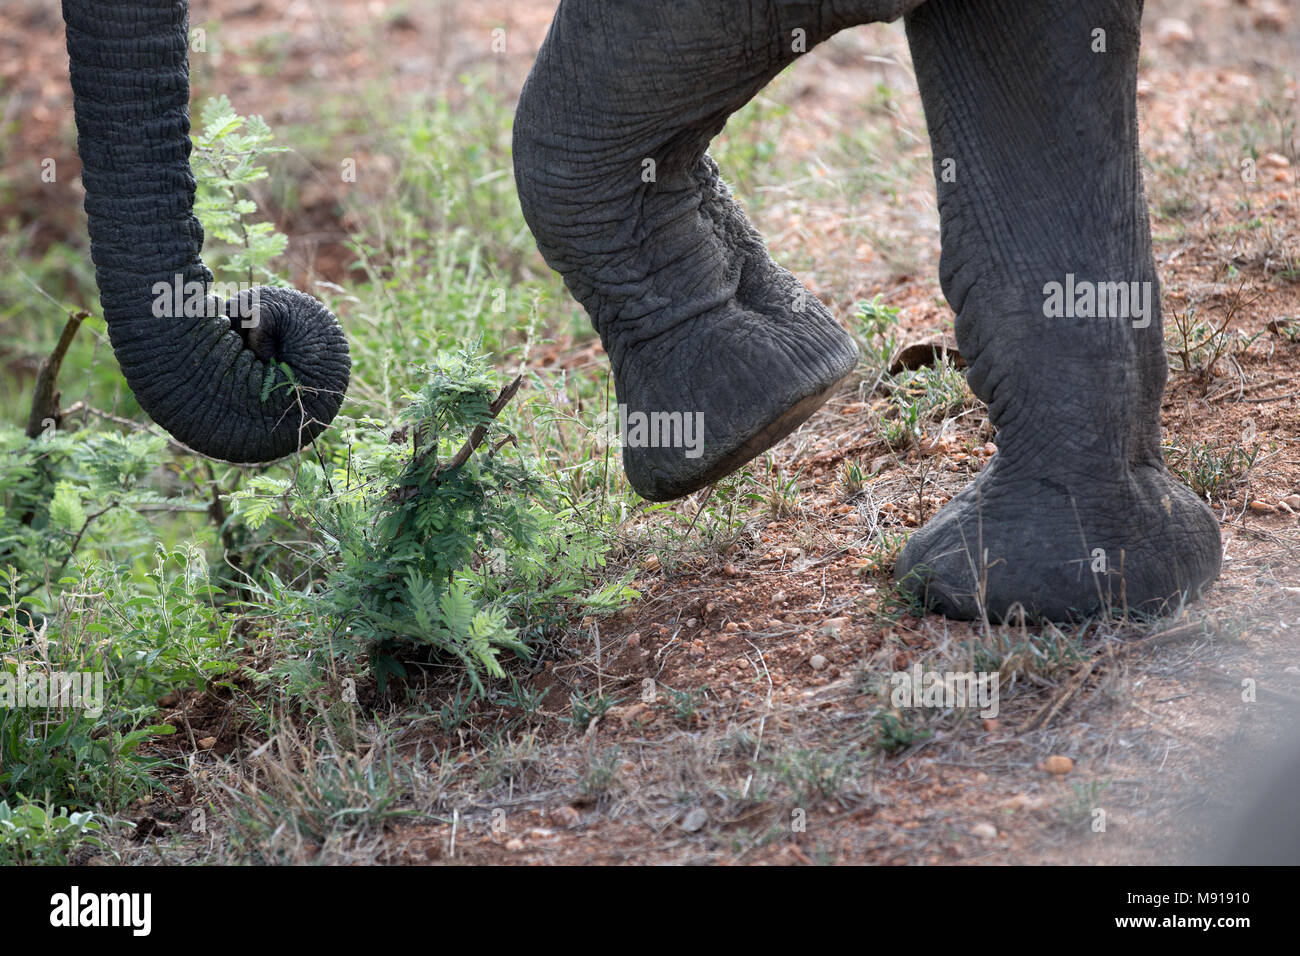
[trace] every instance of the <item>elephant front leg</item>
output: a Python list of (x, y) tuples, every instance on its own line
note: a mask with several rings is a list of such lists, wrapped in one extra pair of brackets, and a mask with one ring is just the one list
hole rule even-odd
[(902, 586), (949, 616), (1002, 618), (1016, 609), (1060, 620), (1114, 608), (1156, 610), (1217, 576), (1221, 552), (1218, 526), (1207, 506), (1171, 477), (1161, 458), (1159, 413), (1166, 372), (1159, 299), (1137, 144), (1136, 85), (1141, 0), (932, 0), (908, 15), (908, 34), (932, 140), (942, 229), (941, 284), (957, 315), (956, 330), (972, 390), (988, 404), (999, 451), (982, 474), (906, 544), (895, 573)]
[(920, 0), (850, 0), (840, 3), (756, 0), (699, 0), (667, 4), (633, 0), (563, 0), (521, 96), (514, 127), (515, 170), (522, 210), (544, 256), (588, 312), (610, 358), (626, 435), (622, 456), (633, 488), (652, 501), (678, 497), (727, 475), (798, 427), (856, 365), (856, 347), (828, 310), (789, 273), (771, 260), (760, 237), (730, 194), (705, 149), (729, 117), (796, 57), (846, 25), (897, 17)]

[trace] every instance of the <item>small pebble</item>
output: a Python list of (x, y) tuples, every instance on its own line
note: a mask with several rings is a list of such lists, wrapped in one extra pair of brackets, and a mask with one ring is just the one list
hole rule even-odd
[(562, 806), (551, 811), (549, 815), (552, 823), (557, 826), (567, 827), (576, 825), (580, 822), (581, 816), (580, 812), (575, 808), (571, 806)]
[(971, 827), (971, 834), (977, 838), (986, 841), (994, 839), (998, 836), (998, 831), (993, 825), (986, 822), (978, 822)]
[(1156, 22), (1155, 32), (1157, 43), (1163, 46), (1191, 45), (1195, 39), (1193, 29), (1184, 21), (1171, 18), (1162, 18)]
[(1061, 755), (1051, 755), (1044, 762), (1044, 769), (1048, 772), (1055, 775), (1064, 775), (1070, 773), (1074, 767), (1074, 763), (1071, 758)]
[(703, 808), (695, 807), (690, 810), (683, 819), (681, 823), (681, 828), (687, 832), (693, 833), (698, 831), (703, 828), (708, 821), (708, 814)]

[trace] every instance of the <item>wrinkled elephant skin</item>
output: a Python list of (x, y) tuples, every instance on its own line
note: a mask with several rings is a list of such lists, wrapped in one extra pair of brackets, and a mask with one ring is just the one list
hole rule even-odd
[[(514, 133), (516, 176), (522, 207), (542, 253), (590, 315), (611, 360), (620, 408), (660, 424), (624, 446), (625, 469), (636, 491), (654, 501), (685, 495), (736, 469), (800, 425), (856, 366), (855, 346), (825, 307), (770, 257), (705, 150), (730, 116), (803, 52), (848, 26), (903, 17), (932, 141), (942, 235), (941, 286), (956, 315), (956, 333), (971, 388), (987, 404), (999, 451), (982, 473), (906, 543), (895, 570), (899, 584), (931, 607), (957, 618), (1029, 616), (1068, 619), (1105, 610), (1160, 611), (1191, 595), (1219, 572), (1219, 528), (1207, 506), (1171, 477), (1161, 456), (1159, 411), (1167, 370), (1137, 138), (1136, 83), (1141, 0), (899, 0), (884, 2), (562, 0), (519, 102)], [(702, 441), (690, 444), (677, 422), (702, 424)]]

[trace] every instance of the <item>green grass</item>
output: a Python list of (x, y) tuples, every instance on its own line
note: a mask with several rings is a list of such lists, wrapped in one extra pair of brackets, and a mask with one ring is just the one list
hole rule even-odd
[[(416, 706), (434, 680), (442, 727), (454, 731), (471, 724), (475, 698), (513, 698), (527, 723), (541, 706), (509, 671), (563, 638), (580, 618), (616, 611), (635, 596), (606, 562), (620, 522), (637, 507), (614, 460), (600, 448), (594, 413), (608, 398), (604, 374), (565, 375), (531, 367), (531, 356), (551, 340), (591, 337), (559, 282), (539, 261), (518, 209), (509, 172), (509, 110), (503, 100), (470, 87), (471, 110), (414, 101), (381, 131), (395, 171), (375, 192), (340, 197), (355, 208), (353, 280), (345, 288), (317, 286), (349, 331), (354, 383), (336, 426), (301, 458), (254, 469), (214, 464), (174, 451), (131, 401), (108, 350), (83, 254), (57, 246), (39, 260), (20, 258), (21, 236), (0, 239), (23, 265), (0, 279), (0, 324), (28, 329), (11, 346), (0, 447), (0, 668), (11, 675), (65, 670), (103, 675), (103, 713), (40, 706), (0, 709), (0, 796), (17, 814), (0, 835), (0, 854), (17, 862), (65, 860), (130, 832), (124, 808), (161, 791), (178, 766), (161, 740), (181, 727), (160, 724), (158, 698), (211, 691), (230, 701), (246, 734), (280, 740), (274, 760), (219, 774), (207, 797), (231, 826), (233, 859), (278, 862), (347, 857), (393, 818), (407, 814), (413, 783), (403, 760), (363, 756), (363, 739), (375, 729), (354, 695), (380, 687), (397, 705)], [(266, 279), (283, 273), (281, 240), (256, 210), (298, 155), (271, 153), (271, 131), (214, 101), (196, 126), (201, 211), (210, 240), (204, 254), (219, 280)], [(32, 442), (22, 434), (32, 387), (14, 372), (16, 355), (32, 368), (53, 344), (68, 311), (91, 310), (63, 364), (63, 406), (79, 399), (135, 426), (95, 414), (68, 417), (62, 430)], [(488, 427), (487, 442), (458, 470), (442, 470), (478, 424)], [(494, 419), (486, 405), (517, 370), (525, 380), (517, 397)], [(293, 742), (284, 736), (287, 716), (306, 714)], [(523, 757), (500, 753), (503, 774)], [(282, 173), (268, 181), (259, 168), (269, 161)], [(613, 703), (596, 699), (591, 719)]]
[(1166, 443), (1164, 450), (1166, 462), (1175, 475), (1203, 499), (1212, 501), (1226, 498), (1245, 483), (1261, 452), (1261, 445), (1256, 442), (1247, 447), (1244, 443), (1225, 446), (1192, 440), (1184, 444)]

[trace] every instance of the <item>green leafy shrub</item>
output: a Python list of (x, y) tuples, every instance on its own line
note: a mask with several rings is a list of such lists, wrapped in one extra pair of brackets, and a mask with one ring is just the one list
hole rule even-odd
[[(501, 652), (528, 658), (531, 642), (559, 617), (616, 609), (633, 594), (624, 583), (593, 585), (593, 575), (604, 563), (605, 541), (562, 500), (560, 489), (512, 447), (513, 439), (491, 409), (496, 388), (482, 359), (470, 350), (442, 356), (426, 371), (427, 384), (415, 394), (395, 434), (401, 445), (353, 444), (347, 470), (337, 470), (329, 482), (336, 493), (316, 496), (326, 476), (309, 464), (300, 471), (298, 497), (292, 506), (326, 532), (327, 550), (338, 560), (318, 605), (346, 628), (340, 647), (354, 657), (366, 652), (379, 679), (406, 675), (402, 661), (426, 658), (458, 661), (476, 694), (485, 693), (485, 678), (502, 678)], [(255, 490), (232, 495), (245, 520), (261, 520), (262, 511), (245, 506)]]
[(907, 718), (900, 711), (879, 711), (872, 717), (875, 733), (875, 745), (883, 752), (891, 755), (896, 754), (919, 742), (929, 739), (933, 734), (932, 730), (914, 725), (919, 720), (913, 711)]
[(103, 828), (91, 812), (69, 812), (65, 809), (51, 811), (35, 803), (21, 803), (11, 808), (8, 802), (0, 801), (0, 865), (7, 866), (29, 865), (66, 865), (71, 852), (78, 846), (101, 847), (102, 843), (96, 834)]
[(163, 437), (145, 433), (124, 435), (87, 431), (75, 433), (52, 431), (33, 441), (13, 426), (0, 427), (0, 455), (5, 463), (0, 468), (0, 567), (9, 563), (34, 582), (56, 579), (86, 537), (110, 534), (125, 545), (150, 540), (147, 520), (141, 518), (138, 508), (164, 500), (149, 484), (149, 473), (163, 464)]
[[(173, 729), (153, 722), (158, 694), (180, 686), (202, 686), (234, 667), (227, 652), (229, 624), (213, 601), (221, 590), (210, 583), (204, 554), (194, 543), (172, 551), (158, 543), (145, 510), (168, 501), (155, 487), (155, 477), (166, 461), (163, 438), (145, 433), (121, 435), (88, 429), (51, 433), (33, 440), (9, 426), (0, 428), (0, 444), (7, 452), (0, 463), (0, 796), (41, 796), (62, 805), (121, 807), (157, 784), (151, 773), (163, 761), (140, 750), (145, 740)], [(50, 699), (50, 690), (69, 678), (97, 680), (95, 700)], [(27, 700), (28, 685), (46, 690)]]
[(1248, 448), (1242, 443), (1223, 447), (1194, 440), (1182, 445), (1167, 443), (1163, 449), (1168, 467), (1201, 498), (1208, 501), (1227, 496), (1243, 484), (1260, 456), (1261, 446), (1257, 441)]
[[(260, 116), (245, 117), (238, 115), (227, 97), (223, 95), (207, 101), (201, 109), (201, 131), (196, 135), (192, 163), (198, 186), (195, 199), (195, 213), (202, 223), (208, 243), (205, 251), (210, 267), (214, 262), (244, 277), (249, 284), (286, 285), (268, 265), (287, 249), (287, 237), (275, 230), (273, 222), (249, 222), (249, 217), (257, 212), (257, 203), (246, 195), (250, 186), (269, 177), (264, 161), (267, 156), (288, 151), (285, 147), (271, 147), (272, 131)], [(229, 249), (211, 245), (212, 240), (225, 244)]]
[(901, 342), (898, 332), (899, 308), (885, 304), (881, 296), (877, 295), (872, 300), (859, 302), (853, 333), (861, 354), (860, 363), (864, 377), (873, 381), (873, 387), (888, 375), (888, 371)]
[[(428, 276), (427, 284), (376, 272), (347, 299), (355, 311), (411, 336), (364, 335), (356, 354), (379, 385), (358, 381), (344, 415), (302, 455), (258, 469), (219, 465), (186, 455), (149, 424), (88, 407), (64, 411), (60, 426), (33, 440), (10, 425), (0, 425), (0, 676), (44, 679), (65, 671), (102, 676), (102, 707), (69, 706), (62, 702), (0, 707), (0, 799), (20, 808), (0, 842), (0, 861), (54, 859), (99, 826), (76, 812), (86, 808), (111, 816), (157, 787), (171, 758), (151, 741), (174, 730), (158, 721), (161, 699), (177, 692), (220, 690), (243, 719), (272, 734), (292, 707), (327, 725), (342, 712), (355, 719), (355, 700), (334, 709), (339, 671), (371, 669), (382, 681), (433, 661), (466, 686), (448, 693), (443, 723), (459, 725), (511, 656), (527, 657), (585, 616), (619, 609), (635, 592), (603, 569), (620, 503), (607, 499), (609, 479), (576, 482), (551, 461), (558, 421), (577, 434), (581, 419), (534, 394), (495, 415), (496, 376), (476, 350), (448, 350), (449, 336), (479, 328), (497, 285), (468, 232), (455, 243), (410, 242), (410, 276)], [(238, 117), (224, 98), (205, 105), (194, 157), (200, 181), (197, 212), (213, 242), (209, 259), (228, 278), (278, 284), (271, 266), (285, 245), (269, 224), (249, 222), (258, 209), (250, 190), (264, 177), (271, 132), (260, 120)], [(430, 366), (409, 363), (412, 347), (439, 355)], [(79, 334), (103, 334), (102, 321), (91, 316)]]

